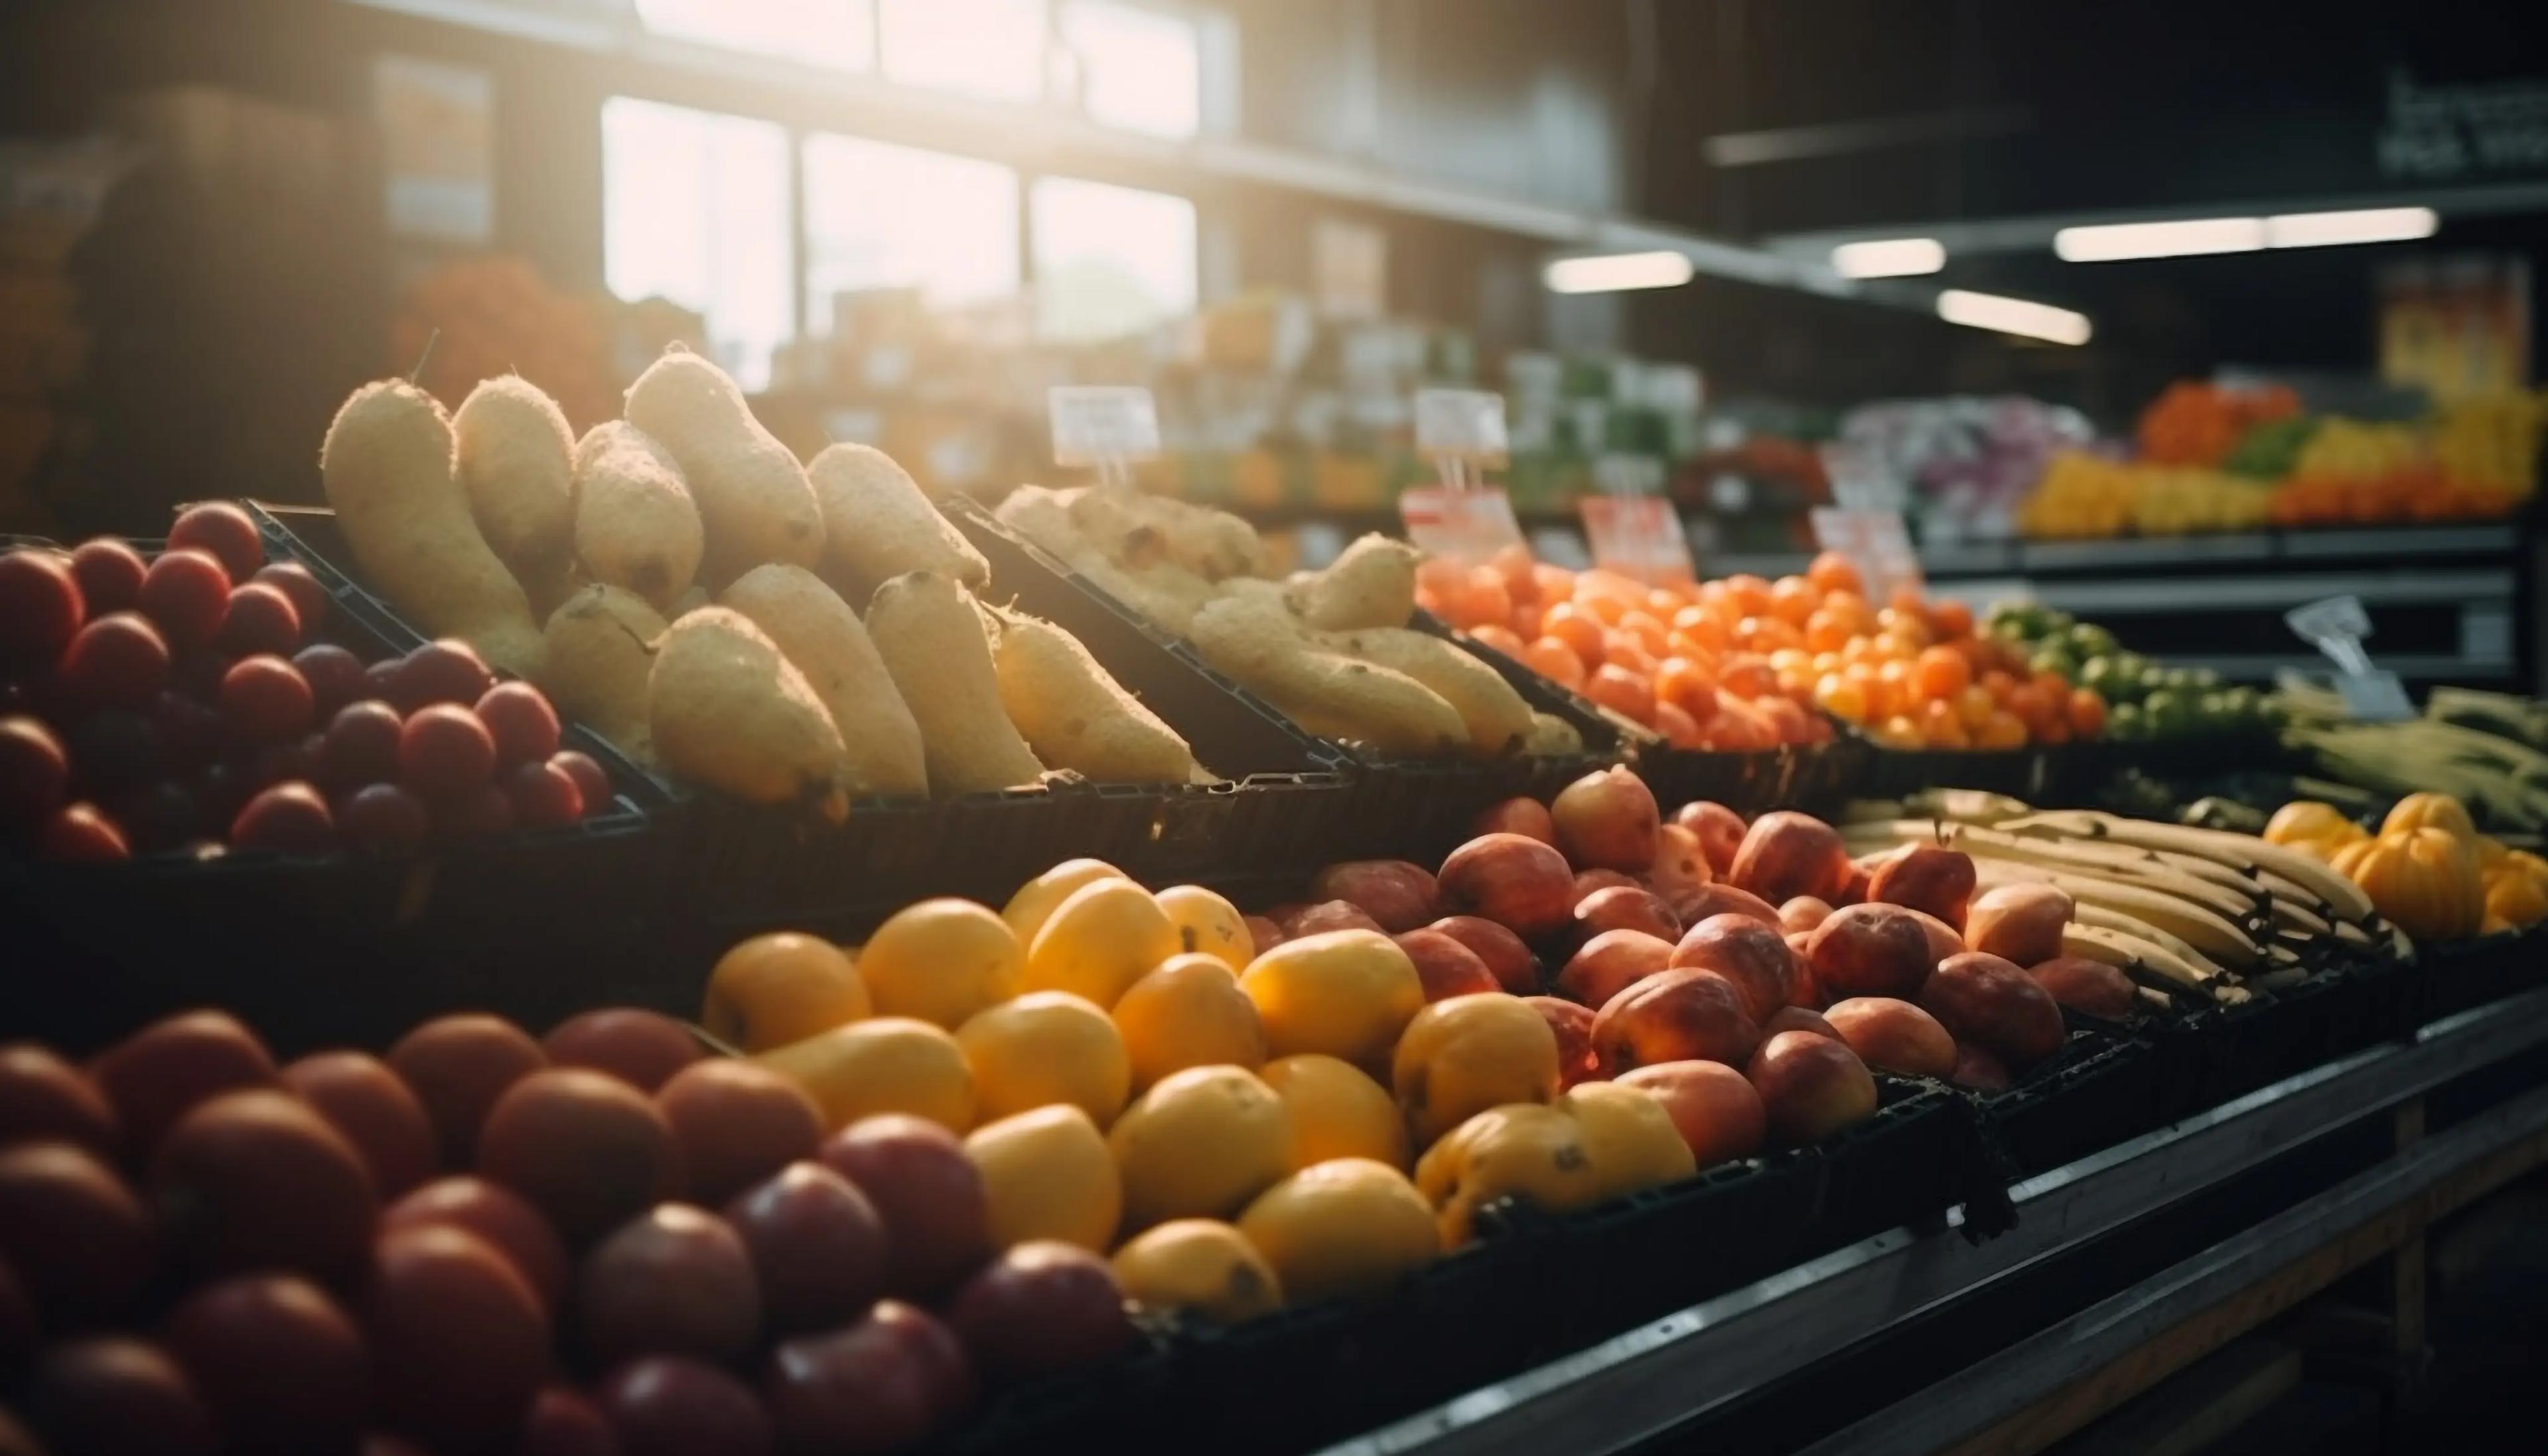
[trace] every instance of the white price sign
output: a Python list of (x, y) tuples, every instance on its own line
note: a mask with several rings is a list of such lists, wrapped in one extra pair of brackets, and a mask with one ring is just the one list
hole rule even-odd
[(1443, 487), (1409, 487), (1400, 497), (1401, 513), (1410, 541), (1429, 555), (1471, 565), (1484, 563), (1500, 549), (1524, 542), (1507, 496), (1501, 488), (1452, 489)]
[(1508, 443), (1503, 398), (1496, 392), (1440, 389), (1423, 389), (1415, 397), (1415, 429), (1418, 452), (1425, 457), (1499, 461), (1507, 455)]
[(2358, 596), (2346, 594), (2305, 604), (2286, 613), (2286, 620), (2296, 633), (2315, 645), (2341, 670), (2335, 685), (2353, 716), (2362, 721), (2402, 721), (2415, 716), (2413, 705), (2397, 674), (2374, 668), (2361, 641), (2370, 634), (2371, 624)]
[(1147, 388), (1119, 386), (1055, 386), (1048, 391), (1048, 410), (1054, 462), (1063, 466), (1093, 466), (1149, 459), (1159, 453), (1160, 437), (1153, 398)]
[(1901, 512), (1818, 507), (1810, 511), (1811, 529), (1819, 547), (1846, 556), (1859, 570), (1869, 602), (1884, 602), (1902, 586), (1921, 592), (1926, 583)]
[(1656, 497), (1586, 497), (1579, 504), (1595, 566), (1652, 586), (1694, 582), (1694, 566), (1681, 518), (1669, 500)]

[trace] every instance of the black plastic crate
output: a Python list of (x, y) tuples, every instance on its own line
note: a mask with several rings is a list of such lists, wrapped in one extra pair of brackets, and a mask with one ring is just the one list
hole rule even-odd
[(1977, 1099), (1984, 1128), (2019, 1176), (2038, 1174), (2153, 1130), (2169, 1120), (2159, 1082), (2167, 1062), (2138, 1037), (2083, 1027), (2074, 1031), (2061, 1055), (2018, 1080), (2006, 1091)]
[[(660, 817), (669, 801), (656, 784), (599, 738), (570, 724), (562, 742), (601, 763), (616, 790), (613, 804), (574, 825), (508, 832), (405, 858), (344, 852), (295, 857), (268, 851), (157, 852), (122, 864), (84, 865), (0, 858), (0, 921), (16, 935), (27, 973), (0, 978), (0, 1026), (82, 1051), (172, 1012), (212, 1003), (238, 1013), (286, 1054), (328, 1044), (382, 1045), (424, 1017), (459, 1009), (493, 1009), (536, 1028), (591, 1005), (632, 1003), (694, 1010), (705, 966), (674, 967), (653, 955), (671, 870)], [(338, 643), (370, 662), (415, 645), (381, 631), (372, 604), (334, 573), (318, 573), (336, 608), (309, 639)], [(293, 557), (267, 533), (268, 559)], [(134, 541), (147, 555), (160, 543)]]
[(2462, 1012), (2548, 982), (2548, 924), (2513, 933), (2440, 945), (2420, 950), (2418, 961), (2407, 972), (2418, 981), (2412, 1009), (2417, 1024)]

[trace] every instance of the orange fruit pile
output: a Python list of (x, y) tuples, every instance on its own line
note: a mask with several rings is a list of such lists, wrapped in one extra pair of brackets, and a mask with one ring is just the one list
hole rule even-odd
[(2030, 673), (2023, 648), (1976, 632), (1970, 607), (1904, 589), (1881, 607), (1868, 602), (1857, 567), (1836, 552), (1817, 555), (1805, 574), (1770, 581), (1745, 574), (1693, 585), (1653, 587), (1599, 569), (1578, 573), (1534, 562), (1523, 548), (1510, 546), (1481, 567), (1429, 559), (1419, 572), (1418, 602), (1480, 642), (1692, 750), (1753, 751), (1828, 738), (1827, 713), (1895, 748), (2006, 749), (2096, 736), (2105, 726), (2105, 701), (2053, 673)]

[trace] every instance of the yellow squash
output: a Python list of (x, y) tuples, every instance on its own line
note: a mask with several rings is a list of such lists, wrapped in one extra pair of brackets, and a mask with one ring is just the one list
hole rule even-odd
[(2484, 916), (2485, 897), (2467, 842), (2438, 827), (2421, 827), (2382, 833), (2354, 863), (2348, 872), (2385, 916), (2417, 941), (2461, 939), (2478, 933)]

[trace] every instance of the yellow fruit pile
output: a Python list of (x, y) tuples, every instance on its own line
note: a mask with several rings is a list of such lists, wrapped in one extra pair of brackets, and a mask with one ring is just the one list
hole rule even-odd
[(2509, 391), (2470, 398), (2445, 409), (2432, 440), (2432, 456), (2454, 482), (2465, 490), (2509, 500), (2526, 499), (2536, 488), (2536, 463), (2543, 432), (2548, 432), (2548, 391), (2529, 393)]
[(2020, 533), (2036, 539), (2108, 538), (2132, 531), (2146, 535), (2169, 535), (2258, 528), (2267, 522), (2274, 493), (2272, 485), (2216, 470), (2130, 463), (2078, 451), (2063, 451), (2052, 457), (2043, 478), (2018, 508)]
[(853, 951), (792, 932), (762, 936), (732, 948), (710, 974), (701, 1021), (710, 1033), (805, 1088), (834, 1129), (882, 1112), (919, 1115), (956, 1132), (983, 1178), (991, 1230), (999, 1244), (1054, 1238), (1112, 1255), (1122, 1287), (1137, 1303), (1230, 1321), (1300, 1302), (1371, 1292), (1473, 1238), (1476, 1210), (1511, 1196), (1560, 1214), (1693, 1174), (1693, 1154), (1656, 1096), (1627, 1086), (1589, 1084), (1562, 1095), (1556, 1033), (1532, 1005), (1500, 991), (1427, 1002), (1413, 961), (1391, 938), (1366, 929), (1311, 934), (1256, 955), (1249, 927), (1228, 900), (1195, 885), (1150, 892), (1103, 862), (1079, 859), (1030, 881), (1000, 910), (949, 897), (902, 909)]
[(2478, 833), (2464, 805), (2450, 795), (2426, 792), (2408, 795), (2391, 810), (2376, 837), (2326, 803), (2305, 800), (2285, 804), (2272, 818), (2265, 833), (2267, 842), (2304, 849), (2346, 875), (2369, 895), (2380, 913), (2414, 939), (2439, 941), (2522, 929), (2548, 918), (2548, 860)]

